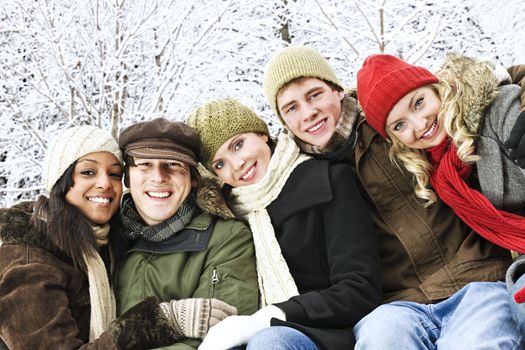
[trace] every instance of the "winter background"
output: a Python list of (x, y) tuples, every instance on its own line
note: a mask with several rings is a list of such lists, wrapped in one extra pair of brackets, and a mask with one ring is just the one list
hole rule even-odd
[(0, 0), (0, 208), (20, 200), (33, 199), (43, 192), (43, 161), (47, 146), (59, 130), (75, 125), (94, 124), (115, 134), (132, 123), (160, 116), (181, 121), (197, 106), (211, 99), (232, 96), (254, 109), (277, 131), (279, 126), (264, 98), (262, 84), (264, 67), (270, 56), (287, 45), (307, 45), (315, 48), (328, 58), (343, 83), (350, 87), (355, 85), (356, 73), (367, 55), (383, 52), (396, 55), (435, 71), (448, 51), (500, 62), (504, 66), (525, 63), (525, 1), (463, 0), (402, 0), (396, 1), (320, 0)]

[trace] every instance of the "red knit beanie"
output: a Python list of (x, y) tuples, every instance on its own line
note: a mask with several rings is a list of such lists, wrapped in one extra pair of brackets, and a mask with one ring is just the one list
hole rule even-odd
[(359, 102), (364, 112), (368, 123), (380, 134), (386, 138), (385, 126), (388, 115), (397, 102), (408, 93), (413, 90), (423, 86), (438, 82), (438, 78), (426, 69), (422, 67), (412, 65), (394, 56), (383, 54), (376, 54), (366, 58), (361, 69), (357, 72), (357, 94)]

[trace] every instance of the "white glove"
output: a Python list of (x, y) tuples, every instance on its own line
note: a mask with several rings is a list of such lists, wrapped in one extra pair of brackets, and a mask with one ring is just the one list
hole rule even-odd
[(286, 317), (283, 311), (274, 305), (270, 305), (263, 308), (250, 316), (230, 316), (211, 328), (198, 349), (201, 350), (226, 350), (236, 346), (245, 344), (259, 331), (270, 326), (270, 322), (272, 318), (277, 318), (284, 321)]

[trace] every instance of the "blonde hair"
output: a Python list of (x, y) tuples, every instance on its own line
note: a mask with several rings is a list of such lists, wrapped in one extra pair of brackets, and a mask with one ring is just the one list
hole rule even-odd
[[(451, 142), (457, 147), (457, 154), (460, 160), (468, 164), (474, 162), (480, 158), (475, 153), (475, 138), (477, 135), (470, 130), (462, 117), (466, 112), (460, 102), (463, 95), (462, 85), (452, 78), (450, 79), (442, 79), (437, 83), (429, 86), (438, 96), (441, 102), (441, 107), (437, 119), (442, 120), (446, 133), (450, 138)], [(437, 195), (429, 186), (430, 178), (433, 168), (424, 150), (410, 148), (405, 145), (387, 128), (386, 132), (393, 142), (389, 152), (390, 159), (398, 166), (401, 164), (411, 173), (415, 175), (415, 192), (416, 196), (427, 201), (425, 207), (437, 201)]]

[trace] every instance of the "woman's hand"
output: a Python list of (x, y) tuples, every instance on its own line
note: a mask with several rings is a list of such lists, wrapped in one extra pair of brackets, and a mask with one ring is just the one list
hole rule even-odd
[(277, 318), (285, 321), (285, 315), (283, 311), (274, 305), (270, 305), (263, 308), (250, 316), (234, 316), (228, 317), (210, 329), (199, 348), (199, 350), (226, 350), (239, 345), (245, 344), (259, 331), (270, 326), (270, 322), (272, 318)]

